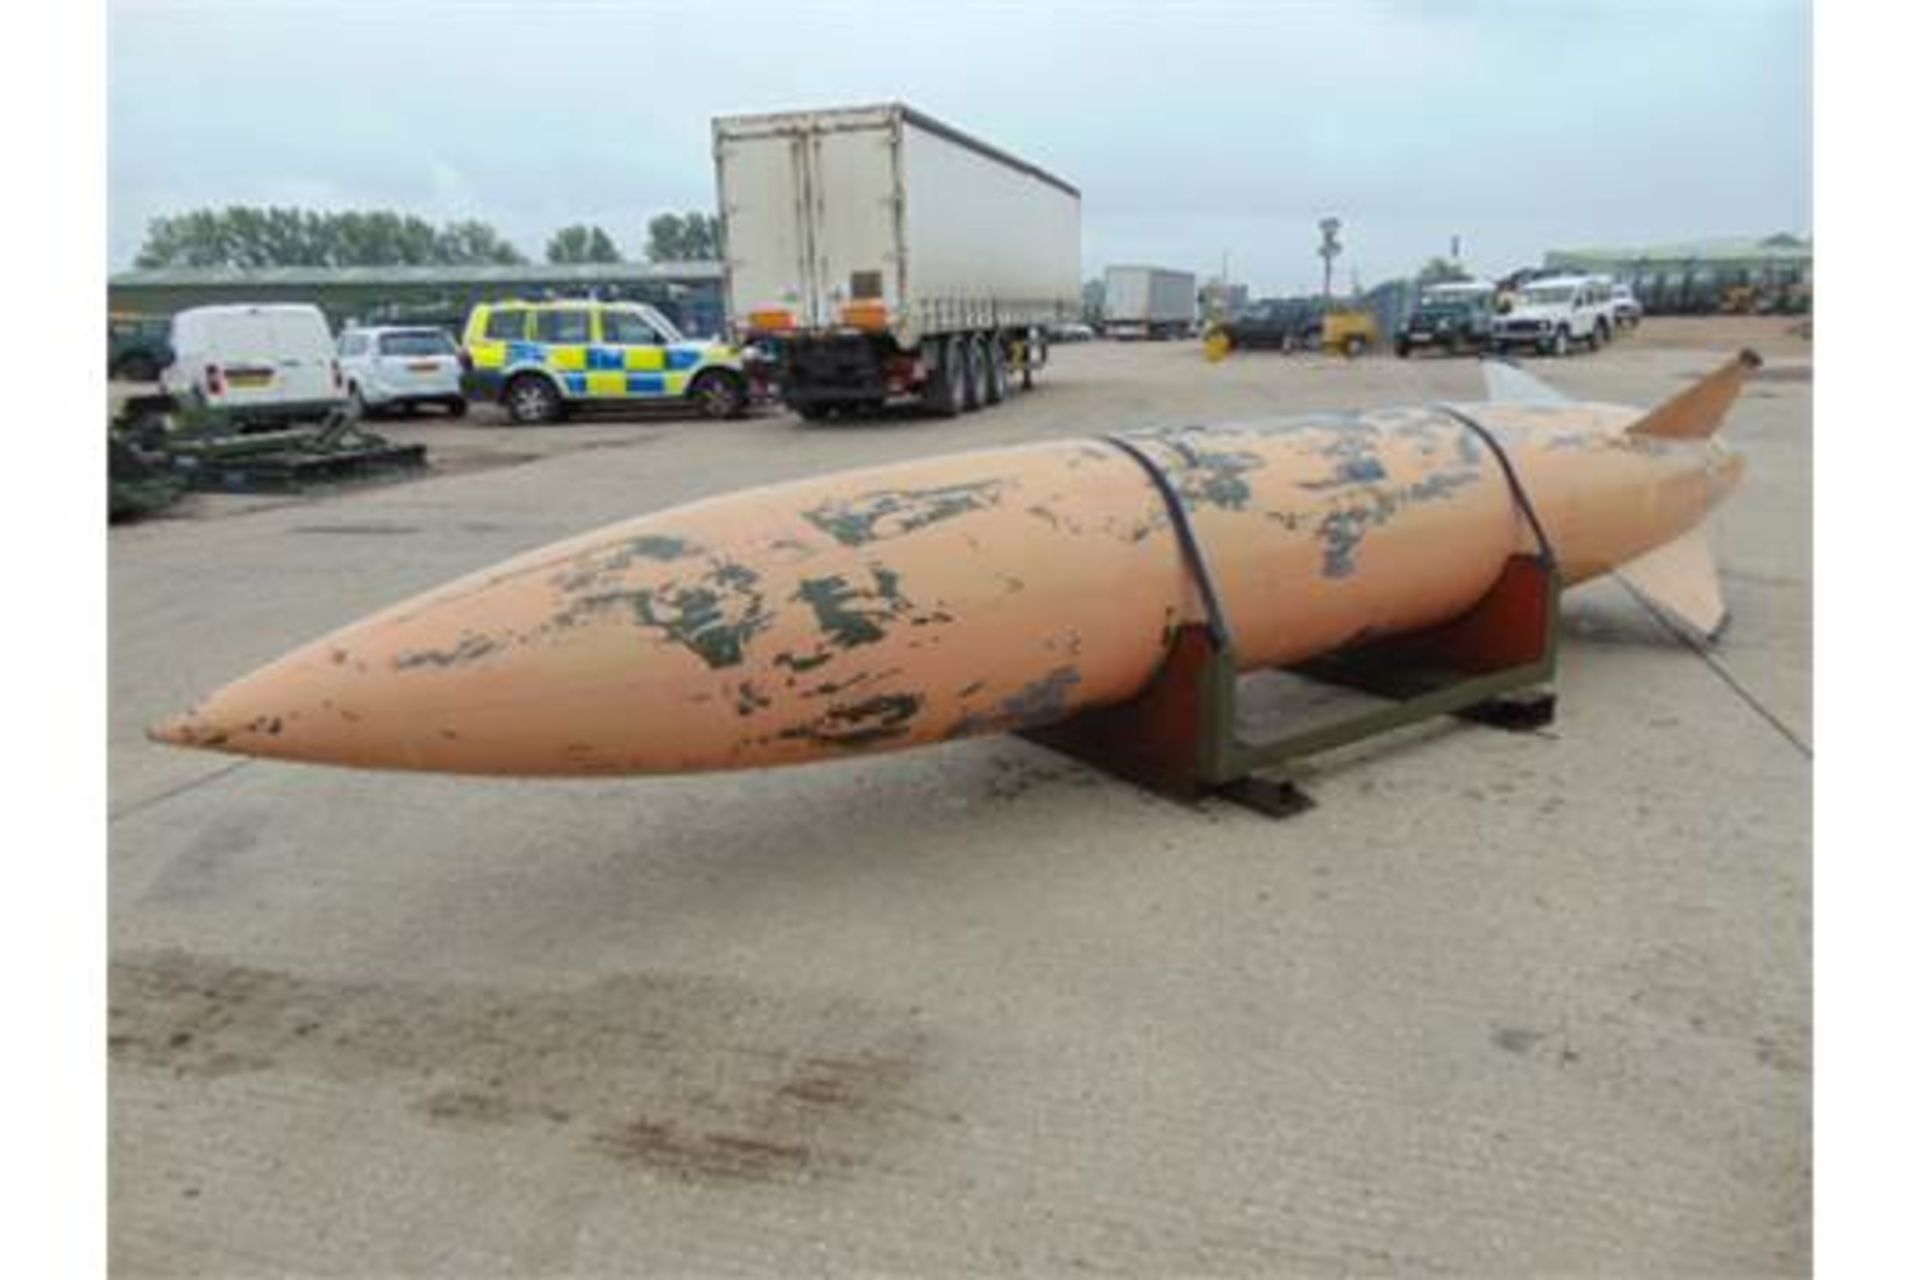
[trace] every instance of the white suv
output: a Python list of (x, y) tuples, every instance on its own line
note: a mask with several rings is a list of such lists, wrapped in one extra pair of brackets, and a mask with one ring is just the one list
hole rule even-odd
[(1510, 311), (1494, 320), (1488, 345), (1496, 355), (1513, 346), (1530, 346), (1542, 354), (1565, 355), (1576, 341), (1596, 349), (1611, 339), (1613, 327), (1610, 288), (1606, 283), (1584, 275), (1533, 280), (1522, 288)]
[(344, 374), (352, 407), (359, 416), (386, 410), (407, 411), (429, 403), (445, 409), (451, 417), (463, 417), (468, 406), (461, 387), (462, 370), (457, 347), (449, 333), (437, 328), (413, 326), (409, 327), (353, 327), (341, 333), (338, 361)]
[(1630, 286), (1624, 284), (1614, 284), (1610, 292), (1610, 299), (1613, 327), (1616, 334), (1625, 329), (1638, 327), (1644, 311)]

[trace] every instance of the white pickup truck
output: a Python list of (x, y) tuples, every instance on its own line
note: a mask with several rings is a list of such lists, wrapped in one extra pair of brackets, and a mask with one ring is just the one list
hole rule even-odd
[(1542, 354), (1566, 355), (1576, 341), (1596, 350), (1611, 339), (1613, 331), (1610, 284), (1592, 277), (1568, 276), (1533, 280), (1521, 289), (1512, 307), (1494, 320), (1489, 341), (1490, 350), (1497, 355), (1512, 347), (1530, 346)]

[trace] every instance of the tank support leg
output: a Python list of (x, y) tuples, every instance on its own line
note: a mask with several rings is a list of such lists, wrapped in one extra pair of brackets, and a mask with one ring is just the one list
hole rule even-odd
[(1483, 601), (1461, 618), (1432, 630), (1366, 645), (1293, 669), (1297, 675), (1367, 691), (1386, 702), (1257, 742), (1242, 738), (1237, 721), (1238, 668), (1233, 653), (1208, 626), (1182, 626), (1158, 675), (1138, 697), (1120, 706), (1096, 709), (1024, 736), (1166, 796), (1190, 802), (1215, 794), (1275, 817), (1291, 816), (1313, 806), (1294, 781), (1302, 765), (1313, 756), (1446, 714), (1511, 729), (1535, 729), (1552, 719), (1559, 586), (1557, 575), (1545, 557), (1514, 556)]

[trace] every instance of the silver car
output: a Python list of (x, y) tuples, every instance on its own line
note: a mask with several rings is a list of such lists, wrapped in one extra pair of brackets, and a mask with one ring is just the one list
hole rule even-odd
[(339, 361), (353, 408), (361, 417), (383, 412), (406, 413), (428, 404), (443, 409), (452, 417), (463, 417), (468, 406), (461, 387), (462, 370), (457, 346), (451, 336), (439, 328), (412, 326), (347, 328), (339, 339)]

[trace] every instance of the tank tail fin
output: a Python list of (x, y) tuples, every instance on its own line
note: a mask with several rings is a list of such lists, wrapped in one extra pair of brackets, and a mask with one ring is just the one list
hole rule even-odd
[(1726, 624), (1728, 613), (1722, 596), (1717, 567), (1707, 537), (1707, 528), (1703, 525), (1617, 569), (1615, 573), (1636, 596), (1663, 613), (1678, 620), (1707, 640), (1714, 639)]
[(1739, 394), (1748, 373), (1762, 364), (1760, 356), (1750, 349), (1745, 349), (1721, 367), (1651, 411), (1626, 429), (1629, 435), (1669, 439), (1704, 439), (1713, 435), (1721, 426), (1729, 409)]
[(1489, 402), (1546, 405), (1571, 403), (1569, 397), (1512, 362), (1499, 358), (1482, 358), (1481, 368)]

